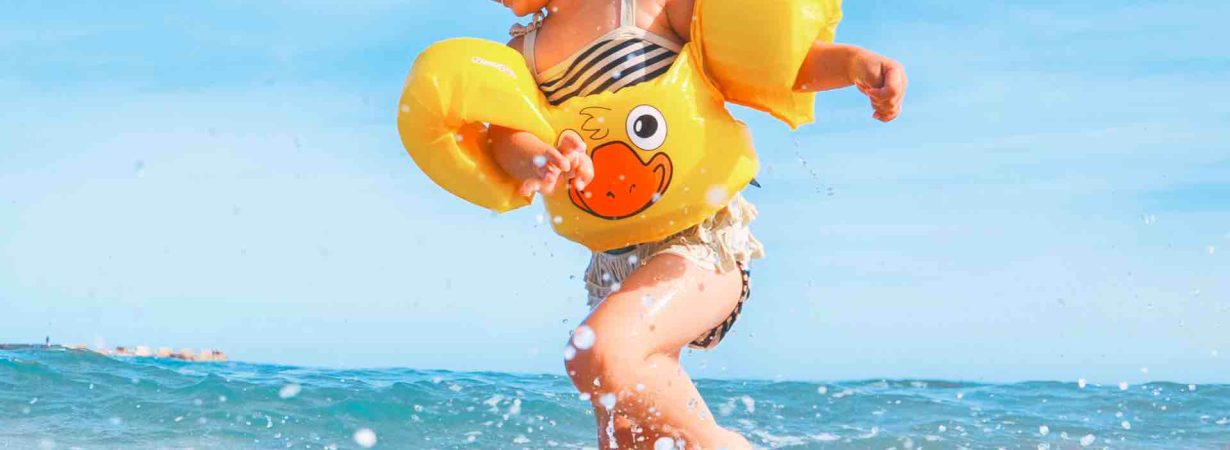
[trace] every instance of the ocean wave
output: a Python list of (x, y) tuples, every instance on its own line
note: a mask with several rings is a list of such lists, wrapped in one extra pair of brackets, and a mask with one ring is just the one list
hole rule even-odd
[[(402, 369), (337, 370), (241, 363), (196, 363), (150, 358), (116, 358), (59, 348), (0, 348), (0, 448), (334, 448), (358, 448), (354, 433), (369, 429), (381, 448), (593, 448), (596, 444), (593, 414), (565, 377), (484, 372), (467, 373)], [(747, 380), (702, 380), (697, 383), (720, 424), (739, 431), (762, 448), (1057, 448), (1080, 448), (1083, 444), (1116, 448), (1220, 448), (1230, 443), (1230, 386), (1158, 382), (1125, 387), (1049, 382), (990, 384), (940, 380), (869, 380), (823, 383)]]

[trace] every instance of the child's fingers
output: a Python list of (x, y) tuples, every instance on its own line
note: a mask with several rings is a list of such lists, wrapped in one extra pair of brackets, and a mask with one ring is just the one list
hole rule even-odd
[[(547, 147), (542, 155), (545, 159), (539, 161), (536, 156), (535, 165), (538, 167), (540, 176), (545, 176), (551, 169), (566, 172), (571, 169), (569, 161), (561, 152), (554, 148)], [(538, 162), (543, 162), (543, 164), (538, 164)]]
[(888, 122), (894, 120), (898, 116), (900, 112), (900, 108), (893, 108), (891, 109), (881, 110), (877, 110), (873, 115), (874, 118), (883, 122)]
[(565, 130), (560, 136), (557, 147), (561, 153), (567, 155), (573, 152), (584, 152), (587, 147), (583, 138), (574, 130)]
[(522, 196), (529, 196), (538, 190), (539, 184), (539, 179), (527, 179), (523, 181), (518, 190), (518, 194)]
[(587, 146), (583, 138), (574, 130), (565, 130), (560, 136), (557, 147), (568, 161), (568, 170), (563, 171), (572, 181), (575, 189), (581, 190), (593, 179), (593, 171), (592, 162), (586, 153)]
[(872, 88), (860, 82), (856, 82), (855, 85), (858, 90), (865, 95), (869, 97), (874, 97), (873, 93)]
[(896, 103), (893, 99), (882, 99), (874, 97), (870, 99), (872, 106), (876, 109), (888, 109), (894, 107)]
[(532, 195), (535, 192), (540, 192), (544, 194), (548, 194), (552, 193), (561, 173), (555, 166), (545, 166), (537, 178), (530, 178), (523, 181), (518, 190), (519, 195), (526, 196)]
[(903, 68), (897, 64), (885, 64), (882, 73), (883, 84), (879, 87), (871, 90), (873, 94), (872, 96), (879, 99), (889, 99), (893, 100), (903, 98), (908, 82)]
[(539, 191), (547, 195), (552, 194), (554, 191), (559, 178), (559, 171), (552, 171), (543, 178), (539, 187)]
[(592, 160), (582, 152), (576, 152), (570, 154), (573, 170), (571, 173), (575, 189), (579, 191), (584, 189), (594, 178), (594, 170)]

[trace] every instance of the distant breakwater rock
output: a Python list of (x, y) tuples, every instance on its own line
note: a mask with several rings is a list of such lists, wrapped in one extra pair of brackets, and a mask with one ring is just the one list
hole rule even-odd
[(225, 362), (230, 359), (225, 352), (213, 349), (203, 349), (197, 350), (186, 348), (175, 350), (169, 347), (162, 347), (154, 348), (149, 346), (141, 345), (132, 347), (118, 346), (111, 348), (90, 347), (83, 344), (0, 344), (0, 350), (38, 349), (37, 348), (49, 349), (53, 348), (94, 352), (102, 355), (116, 357), (142, 357), (165, 358), (196, 362)]

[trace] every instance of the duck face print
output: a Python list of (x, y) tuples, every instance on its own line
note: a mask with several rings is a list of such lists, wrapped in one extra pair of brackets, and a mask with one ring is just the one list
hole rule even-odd
[[(590, 145), (590, 154), (594, 167), (594, 180), (582, 190), (576, 190), (574, 186), (568, 185), (570, 201), (577, 207), (591, 215), (604, 219), (617, 220), (633, 216), (649, 208), (665, 194), (671, 183), (674, 167), (667, 152), (669, 132), (669, 125), (660, 111), (652, 105), (641, 104), (625, 112), (602, 107), (588, 107), (580, 112), (585, 118), (580, 131)], [(610, 125), (621, 126), (623, 133), (611, 133)], [(623, 139), (611, 139), (612, 135), (627, 138)]]

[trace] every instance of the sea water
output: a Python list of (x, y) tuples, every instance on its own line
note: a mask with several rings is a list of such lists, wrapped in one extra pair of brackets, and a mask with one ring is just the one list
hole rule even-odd
[[(562, 376), (495, 373), (466, 373), (409, 369), (337, 370), (243, 363), (194, 363), (152, 358), (113, 358), (89, 352), (59, 348), (21, 347), (0, 349), (0, 448), (27, 449), (271, 449), (294, 448), (482, 449), (595, 448), (597, 431), (589, 402), (580, 399), (568, 380)], [(935, 380), (874, 380), (826, 383), (740, 380), (699, 380), (699, 388), (720, 423), (743, 434), (760, 448), (883, 449), (1023, 448), (1230, 449), (1230, 385), (1194, 385), (1159, 382), (1136, 385), (1093, 385), (1074, 381), (991, 384)]]

